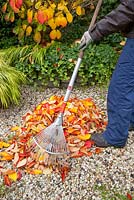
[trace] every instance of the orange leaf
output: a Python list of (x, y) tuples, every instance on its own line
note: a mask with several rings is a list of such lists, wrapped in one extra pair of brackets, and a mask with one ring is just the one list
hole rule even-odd
[(9, 0), (9, 3), (14, 12), (17, 13), (19, 12), (19, 10), (16, 6), (15, 4), (15, 0)]
[(65, 166), (60, 169), (61, 173), (60, 171), (61, 174), (62, 182), (64, 182), (66, 177), (67, 177), (68, 173), (70, 170), (71, 169), (67, 166)]
[(52, 30), (50, 33), (50, 37), (52, 40), (56, 39), (57, 35), (57, 34), (56, 30)]
[(102, 152), (102, 149), (100, 148), (96, 148), (95, 151), (96, 154), (98, 154)]
[(71, 153), (71, 157), (74, 158), (78, 158), (83, 156), (84, 154), (81, 152), (73, 152), (75, 153)]
[(5, 3), (2, 8), (2, 12), (5, 13), (7, 8), (7, 3)]
[(7, 161), (12, 160), (13, 157), (14, 156), (6, 152), (0, 152), (0, 160), (3, 161)]
[(6, 174), (4, 177), (4, 184), (8, 186), (11, 186), (11, 182), (8, 176)]
[(128, 193), (127, 194), (127, 198), (128, 200), (132, 200), (133, 199), (131, 195)]
[(30, 161), (32, 162), (28, 163), (27, 167), (29, 168), (33, 167), (36, 163), (35, 161)]
[(22, 6), (23, 2), (23, 0), (16, 0), (15, 3), (15, 4), (18, 9)]

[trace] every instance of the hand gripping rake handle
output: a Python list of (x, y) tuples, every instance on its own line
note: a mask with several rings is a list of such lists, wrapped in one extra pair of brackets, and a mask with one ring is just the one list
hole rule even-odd
[[(84, 51), (80, 51), (78, 59), (76, 64), (71, 78), (66, 92), (63, 103), (61, 107), (60, 115), (62, 116), (64, 112), (67, 102), (69, 98), (74, 85), (74, 83), (76, 79), (77, 75), (82, 59), (84, 55)], [(90, 29), (94, 24), (98, 15), (102, 2), (102, 0), (98, 0), (98, 2), (96, 8), (94, 12), (94, 14), (91, 21), (89, 28)]]

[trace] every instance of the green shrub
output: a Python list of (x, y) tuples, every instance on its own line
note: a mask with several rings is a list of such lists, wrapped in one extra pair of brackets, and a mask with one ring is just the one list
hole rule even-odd
[[(39, 84), (48, 86), (50, 82), (55, 86), (60, 86), (61, 83), (68, 82), (73, 71), (76, 61), (78, 57), (78, 45), (74, 44), (70, 45), (61, 44), (55, 42), (50, 47), (46, 48), (42, 48), (38, 45), (33, 47), (31, 46), (20, 47), (16, 48), (14, 47), (3, 51), (5, 54), (7, 60), (10, 65), (15, 67), (26, 75), (28, 79), (30, 84)], [(85, 53), (81, 66), (79, 70), (77, 81), (80, 85), (93, 84), (99, 83), (100, 84), (107, 83), (110, 78), (116, 62), (118, 57), (117, 52), (113, 48), (106, 44), (101, 44), (97, 45), (93, 45), (88, 48)]]
[(113, 71), (118, 58), (118, 55), (112, 47), (107, 44), (98, 44), (100, 45), (95, 45), (89, 46), (89, 48), (87, 50), (83, 60), (83, 63), (79, 71), (79, 76), (81, 77), (82, 83), (83, 84), (87, 83), (94, 84), (98, 83), (99, 84), (108, 83), (112, 74)]
[(20, 93), (20, 84), (25, 82), (25, 77), (22, 73), (22, 72), (17, 71), (16, 69), (10, 66), (5, 62), (1, 56), (0, 57), (0, 106), (6, 108), (12, 103), (18, 104), (19, 103)]

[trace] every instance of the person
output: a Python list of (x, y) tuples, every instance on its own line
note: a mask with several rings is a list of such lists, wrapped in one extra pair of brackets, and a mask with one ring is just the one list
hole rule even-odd
[(126, 38), (126, 43), (119, 58), (112, 76), (109, 86), (108, 90), (107, 103), (108, 123), (104, 132), (100, 134), (97, 133), (93, 134), (91, 138), (94, 142), (96, 146), (103, 147), (115, 146), (118, 147), (125, 147), (128, 137), (129, 130), (129, 126), (134, 127), (134, 0), (121, 0), (118, 6), (108, 14), (102, 19), (98, 21), (95, 25), (91, 27), (91, 29), (85, 32), (82, 37), (79, 48), (81, 50), (85, 50), (88, 45), (92, 42), (99, 41), (105, 36), (107, 36), (113, 33), (121, 32)]

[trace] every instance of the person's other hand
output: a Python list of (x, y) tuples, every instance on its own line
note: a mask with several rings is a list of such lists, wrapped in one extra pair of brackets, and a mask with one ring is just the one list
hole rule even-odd
[(90, 43), (93, 41), (88, 31), (86, 31), (83, 35), (80, 42), (79, 50), (85, 50), (86, 48), (89, 44)]

